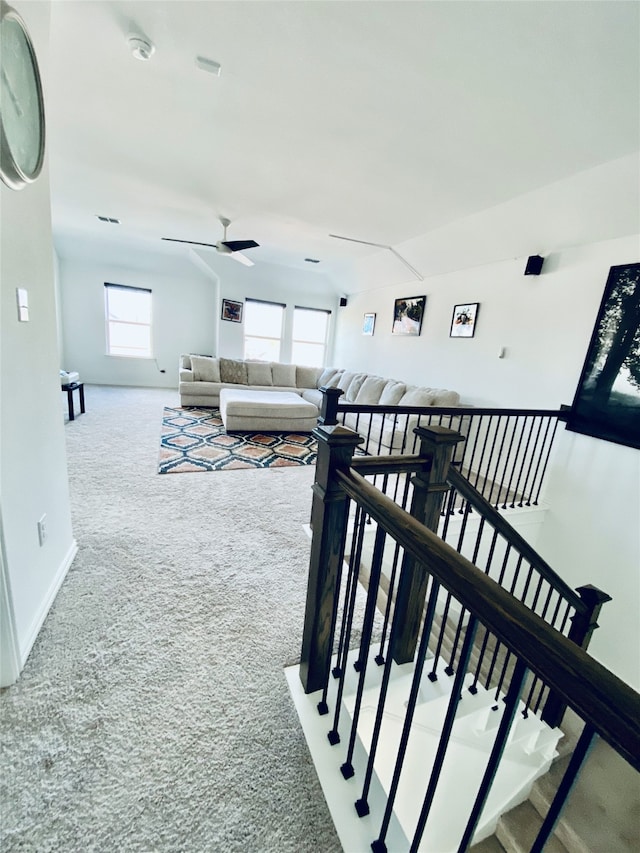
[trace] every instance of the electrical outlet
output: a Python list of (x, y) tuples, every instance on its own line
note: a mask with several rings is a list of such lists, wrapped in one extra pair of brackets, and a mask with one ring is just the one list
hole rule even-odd
[(37, 525), (39, 542), (40, 546), (43, 546), (46, 540), (47, 536), (47, 517), (45, 513), (38, 522)]

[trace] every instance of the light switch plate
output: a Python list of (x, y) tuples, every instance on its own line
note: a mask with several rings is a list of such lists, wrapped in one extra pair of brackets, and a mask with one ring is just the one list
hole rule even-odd
[(28, 291), (24, 288), (17, 288), (16, 290), (18, 314), (18, 320), (21, 322), (27, 322), (29, 319), (28, 296)]

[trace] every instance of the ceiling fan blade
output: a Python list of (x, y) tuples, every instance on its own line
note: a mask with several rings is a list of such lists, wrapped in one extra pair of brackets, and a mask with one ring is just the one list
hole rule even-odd
[(167, 241), (183, 243), (194, 245), (204, 246), (209, 247), (216, 248), (216, 244), (205, 243), (201, 242), (185, 240), (174, 238), (161, 238), (162, 240)]
[(224, 240), (226, 241), (221, 241), (222, 245), (226, 246), (231, 252), (235, 252), (257, 247), (259, 247), (258, 243), (252, 240), (240, 240), (228, 241)]
[(239, 252), (234, 252), (229, 255), (230, 257), (246, 266), (254, 266), (254, 262), (246, 256)]

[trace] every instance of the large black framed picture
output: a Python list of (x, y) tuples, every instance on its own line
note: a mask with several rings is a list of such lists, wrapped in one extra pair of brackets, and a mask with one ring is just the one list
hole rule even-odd
[(640, 449), (640, 263), (611, 267), (575, 397), (568, 417), (567, 428), (573, 431)]

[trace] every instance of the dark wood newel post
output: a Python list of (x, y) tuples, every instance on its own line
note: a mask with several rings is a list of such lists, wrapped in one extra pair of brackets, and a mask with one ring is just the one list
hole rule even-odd
[[(571, 618), (571, 626), (567, 637), (584, 650), (588, 648), (594, 630), (599, 627), (597, 622), (603, 604), (612, 600), (611, 596), (591, 584), (577, 587), (576, 591), (584, 603), (585, 607), (581, 612), (576, 611)], [(546, 701), (541, 716), (542, 720), (552, 727), (560, 725), (567, 705), (552, 691)]]
[[(456, 444), (465, 439), (460, 433), (438, 426), (419, 427), (414, 431), (420, 439), (419, 455), (430, 461), (425, 470), (413, 476), (412, 481), (414, 489), (410, 513), (433, 532), (437, 532), (444, 497), (449, 488), (446, 480)], [(399, 664), (412, 661), (415, 653), (427, 591), (429, 577), (423, 566), (404, 553), (395, 605), (396, 618), (402, 619), (392, 654), (394, 661)]]
[(339, 397), (344, 393), (341, 389), (335, 388), (328, 388), (323, 386), (320, 390), (323, 395), (320, 414), (318, 420), (318, 425), (333, 425), (337, 424), (337, 410)]
[(338, 485), (335, 475), (336, 468), (349, 466), (356, 447), (364, 441), (361, 437), (347, 428), (335, 425), (320, 425), (312, 432), (318, 443), (316, 474), (313, 490), (311, 527), (313, 532), (312, 539), (300, 668), (300, 677), (306, 694), (324, 688), (329, 677), (339, 581), (344, 553), (348, 516), (348, 501), (346, 493)]

